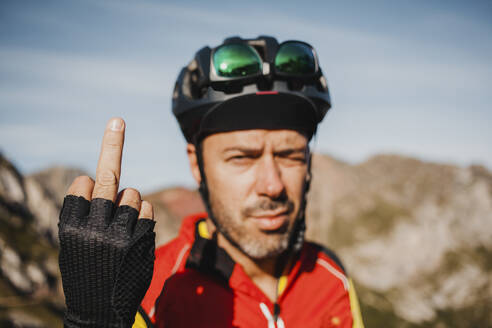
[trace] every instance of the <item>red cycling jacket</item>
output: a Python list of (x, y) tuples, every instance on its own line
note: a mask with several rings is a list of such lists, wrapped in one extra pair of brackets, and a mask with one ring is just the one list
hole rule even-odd
[(250, 279), (239, 264), (235, 263), (227, 253), (209, 238), (205, 223), (206, 213), (184, 218), (178, 237), (157, 249), (152, 282), (142, 302), (133, 327), (261, 327), (273, 328), (306, 327), (335, 327), (340, 328), (363, 327), (355, 291), (340, 262), (332, 252), (314, 243), (305, 242), (288, 275), (279, 278), (277, 308)]

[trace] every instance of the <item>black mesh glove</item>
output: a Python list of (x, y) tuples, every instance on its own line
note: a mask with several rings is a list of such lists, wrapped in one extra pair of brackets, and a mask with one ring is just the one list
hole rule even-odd
[(60, 216), (59, 227), (60, 251), (59, 262), (67, 308), (64, 320), (65, 327), (132, 327), (138, 307), (148, 288), (152, 277), (154, 260), (155, 234), (153, 230), (155, 221), (147, 219), (138, 219), (138, 212), (130, 206), (120, 206), (114, 212), (114, 202), (96, 197), (91, 203), (82, 197), (69, 195), (65, 197)]

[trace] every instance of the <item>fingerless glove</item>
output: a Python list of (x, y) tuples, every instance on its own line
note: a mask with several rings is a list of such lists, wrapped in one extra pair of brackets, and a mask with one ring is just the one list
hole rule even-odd
[(132, 327), (138, 307), (148, 288), (152, 277), (155, 245), (154, 221), (149, 219), (138, 219), (138, 211), (126, 205), (115, 208), (114, 203), (109, 200), (97, 198), (90, 202), (82, 197), (70, 195), (65, 197), (59, 220), (59, 234), (60, 246), (59, 263), (67, 307), (64, 319), (65, 327)]

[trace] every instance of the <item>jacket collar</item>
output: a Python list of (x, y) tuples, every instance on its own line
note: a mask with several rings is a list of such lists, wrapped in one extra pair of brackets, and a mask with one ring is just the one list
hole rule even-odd
[(195, 229), (195, 239), (186, 263), (186, 268), (192, 268), (196, 270), (219, 278), (227, 283), (231, 276), (236, 263), (234, 261), (224, 249), (218, 246), (215, 240), (209, 238), (204, 229), (205, 225), (205, 219), (201, 219), (196, 222)]

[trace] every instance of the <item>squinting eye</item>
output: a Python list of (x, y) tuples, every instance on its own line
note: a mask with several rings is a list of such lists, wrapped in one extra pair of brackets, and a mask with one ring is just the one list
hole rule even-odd
[(231, 161), (236, 163), (240, 163), (248, 161), (252, 159), (253, 158), (249, 156), (237, 155), (239, 156), (234, 156), (228, 159), (228, 161)]
[(281, 161), (282, 160), (287, 163), (300, 164), (305, 164), (306, 162), (306, 156), (292, 155), (290, 156), (281, 157)]

